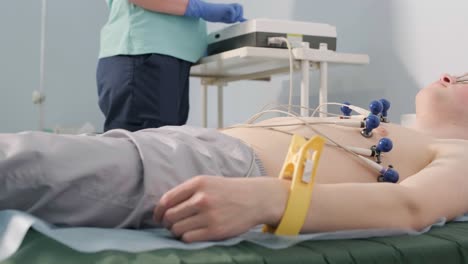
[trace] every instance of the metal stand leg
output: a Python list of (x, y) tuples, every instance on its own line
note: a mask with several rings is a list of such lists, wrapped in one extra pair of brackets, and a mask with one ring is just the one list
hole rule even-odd
[(222, 128), (224, 126), (223, 121), (223, 86), (222, 84), (218, 84), (218, 128)]
[(202, 82), (202, 126), (206, 128), (207, 126), (207, 91), (208, 85), (203, 83), (203, 80)]
[(307, 60), (302, 60), (301, 63), (302, 76), (301, 87), (301, 104), (300, 102), (301, 108), (301, 116), (308, 116), (310, 115), (309, 110), (309, 90), (310, 76), (309, 78), (310, 72), (310, 62)]
[[(328, 62), (320, 62), (320, 80), (319, 101), (319, 106), (328, 102)], [(328, 105), (324, 105), (320, 107), (320, 117), (326, 117), (328, 112)], [(327, 51), (329, 46), (325, 43), (321, 43), (319, 49), (319, 50), (323, 51)]]
[[(321, 62), (320, 65), (320, 80), (319, 101), (319, 105), (321, 105), (328, 102), (327, 96), (328, 94), (328, 66), (328, 62)], [(328, 107), (327, 105), (323, 105), (320, 110), (320, 117), (327, 117)]]
[[(301, 107), (301, 111), (300, 109), (301, 116), (308, 116), (310, 115), (309, 110), (309, 100), (310, 78), (310, 61), (308, 60), (302, 60), (301, 63), (302, 78), (301, 83), (301, 101), (300, 105)], [(303, 42), (302, 44), (302, 48), (307, 49), (311, 48), (308, 42)]]

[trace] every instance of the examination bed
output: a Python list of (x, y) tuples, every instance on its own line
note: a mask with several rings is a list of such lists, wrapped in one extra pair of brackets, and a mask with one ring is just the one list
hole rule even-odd
[(228, 247), (217, 246), (199, 250), (185, 250), (165, 249), (136, 254), (113, 251), (107, 251), (89, 254), (79, 253), (31, 229), (20, 248), (14, 255), (3, 263), (45, 263), (49, 264), (76, 263), (143, 263), (236, 263), (242, 264), (253, 263), (322, 263), (326, 264), (335, 263), (423, 263), (427, 264), (434, 263), (468, 263), (468, 221), (458, 223), (449, 223), (442, 227), (433, 227), (429, 232), (419, 235), (410, 235), (362, 239), (306, 241), (286, 249), (276, 250), (269, 249), (247, 242), (243, 242), (237, 245)]

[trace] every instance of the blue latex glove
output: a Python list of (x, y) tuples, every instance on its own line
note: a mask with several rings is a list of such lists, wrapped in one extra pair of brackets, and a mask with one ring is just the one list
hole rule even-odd
[(243, 14), (243, 9), (242, 5), (238, 4), (220, 4), (208, 3), (201, 0), (189, 0), (186, 11), (184, 15), (190, 17), (201, 18), (207, 21), (212, 22), (217, 22), (230, 23), (241, 22), (245, 21)]

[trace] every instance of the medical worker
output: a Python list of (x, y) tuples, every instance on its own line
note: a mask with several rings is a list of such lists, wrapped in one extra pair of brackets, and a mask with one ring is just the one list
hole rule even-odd
[(213, 22), (232, 23), (244, 21), (242, 5), (236, 4), (218, 4), (205, 2), (201, 0), (105, 0), (110, 9), (109, 17), (101, 32), (101, 43), (99, 59), (97, 70), (97, 82), (100, 108), (105, 116), (104, 131), (120, 128), (132, 131), (148, 128), (153, 128), (169, 125), (183, 125), (187, 121), (189, 109), (189, 74), (191, 65), (204, 55), (206, 48), (206, 26), (205, 21)]

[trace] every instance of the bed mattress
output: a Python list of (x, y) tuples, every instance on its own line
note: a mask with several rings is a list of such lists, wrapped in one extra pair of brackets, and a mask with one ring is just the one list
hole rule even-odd
[(266, 263), (270, 264), (279, 263), (357, 263), (361, 264), (370, 263), (438, 263), (468, 263), (468, 222), (449, 223), (442, 227), (434, 227), (429, 232), (419, 235), (409, 235), (363, 239), (357, 239), (313, 241), (305, 241), (286, 249), (277, 250), (269, 249), (247, 242), (243, 242), (237, 245), (228, 247), (216, 246), (200, 250), (164, 249), (135, 254), (115, 251), (107, 251), (89, 254), (81, 253), (73, 250), (31, 229), (28, 233), (20, 249), (10, 258), (2, 263), (45, 263), (49, 264), (76, 263), (139, 263), (143, 264), (156, 263), (246, 263)]

